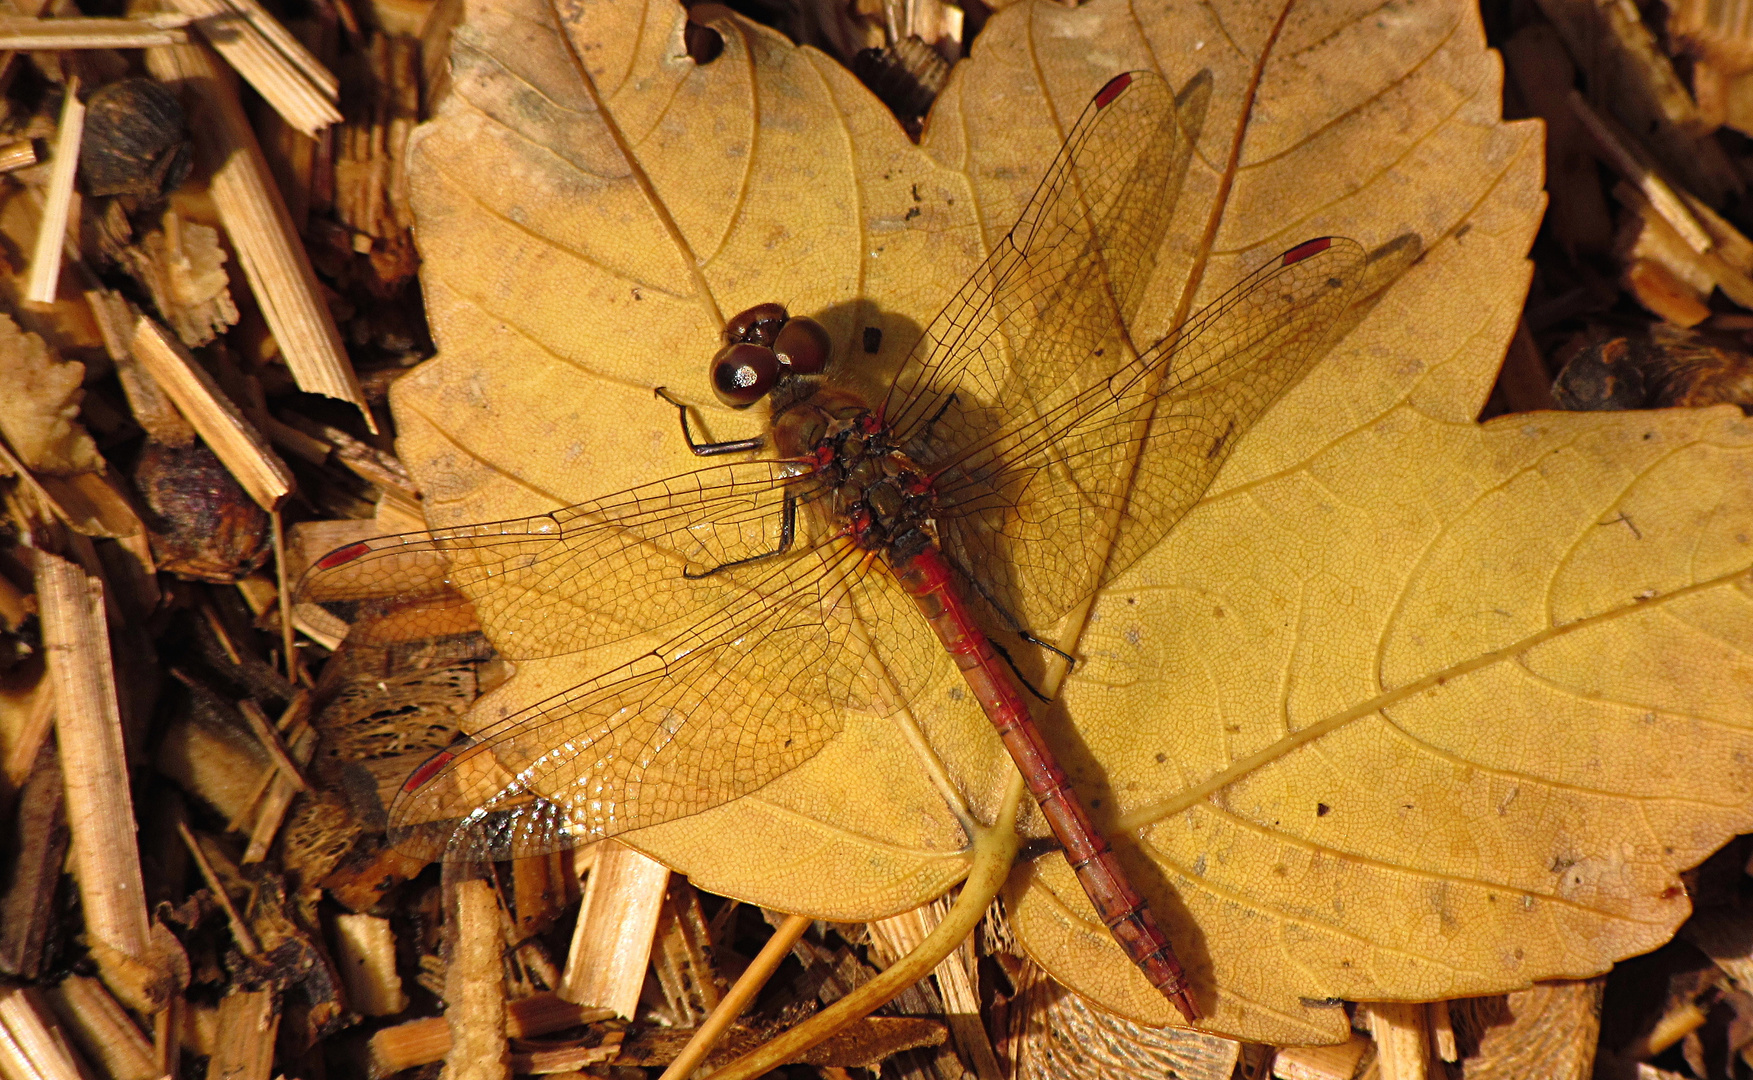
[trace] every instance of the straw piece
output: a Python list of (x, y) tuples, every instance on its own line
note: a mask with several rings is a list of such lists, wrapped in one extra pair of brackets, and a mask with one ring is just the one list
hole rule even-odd
[(152, 1044), (98, 979), (69, 975), (56, 986), (45, 991), (45, 998), (69, 1029), (81, 1051), (100, 1066), (105, 1074), (114, 1080), (156, 1080), (160, 1076)]
[(408, 1006), (408, 998), (396, 969), (395, 936), (388, 920), (367, 914), (345, 913), (335, 917), (336, 962), (346, 989), (348, 1003), (353, 1010), (365, 1016), (389, 1016), (402, 1012)]
[(202, 34), (290, 125), (312, 138), (343, 118), (337, 107), (339, 81), (262, 7), (251, 0), (172, 0), (181, 11), (192, 18)]
[(251, 992), (234, 992), (221, 1001), (218, 1009), (217, 1040), (206, 1075), (226, 1080), (271, 1080), (273, 1053), (279, 1018), (272, 990)]
[[(706, 1020), (694, 1033), (682, 1050), (666, 1069), (659, 1080), (684, 1080), (702, 1063), (726, 1030), (751, 1002), (814, 921), (806, 916), (791, 914), (781, 924)], [(599, 869), (603, 853), (599, 853)]]
[[(295, 68), (316, 87), (328, 102), (338, 102), (340, 80), (294, 35), (256, 0), (229, 0), (230, 4), (247, 20), (252, 29), (258, 33)], [(337, 112), (334, 123), (342, 119)]]
[[(250, 841), (242, 862), (252, 863), (264, 860), (299, 789), (284, 774), (276, 773), (272, 778), (253, 827)], [(318, 737), (315, 731), (301, 722), (290, 746), (290, 753), (293, 759), (302, 764), (308, 763), (316, 748)]]
[(34, 1080), (84, 1080), (86, 1072), (75, 1058), (62, 1031), (34, 988), (15, 986), (0, 986), (0, 1076), (27, 1078)]
[(309, 791), (309, 784), (302, 775), (301, 767), (303, 763), (295, 760), (293, 754), (281, 737), (281, 732), (270, 723), (266, 715), (254, 700), (244, 699), (237, 702), (238, 708), (245, 718), (252, 732), (267, 751), (281, 775), (299, 791)]
[[(11, 809), (13, 838), (9, 846), (14, 863), (10, 879), (0, 889), (0, 973), (36, 980), (42, 973), (45, 950), (59, 914), (55, 898), (68, 843), (64, 824), (62, 784), (58, 757), (53, 742), (38, 741), (35, 765)], [(39, 688), (39, 698), (46, 699), (52, 695)]]
[(252, 418), (275, 446), (297, 458), (319, 467), (326, 463), (332, 450), (330, 445), (287, 424), (264, 412)]
[(505, 1029), (506, 1017), (501, 953), (503, 944), (498, 903), (492, 886), (482, 879), (459, 881), (455, 890), (453, 951), (446, 969), (444, 993), (451, 1045), (442, 1076), (448, 1080), (499, 1080), (507, 1075), (508, 1050)]
[(18, 140), (0, 146), (0, 173), (9, 172), (36, 164), (38, 160), (33, 141), (27, 140)]
[(182, 44), (189, 40), (187, 31), (177, 26), (160, 24), (163, 20), (119, 18), (60, 18), (45, 20), (0, 14), (0, 50), (53, 51), (64, 50), (141, 48)]
[(442, 1016), (419, 1019), (384, 1028), (373, 1034), (368, 1041), (367, 1062), (368, 1076), (376, 1080), (416, 1067), (443, 1060), (450, 1050), (451, 1038), (448, 1021)]
[(662, 864), (616, 841), (602, 841), (585, 890), (562, 984), (557, 990), (562, 997), (581, 1005), (613, 1008), (618, 1016), (632, 1019), (646, 976), (658, 918), (662, 908), (669, 872)]
[(36, 242), (25, 297), (27, 302), (51, 304), (55, 301), (71, 208), (84, 124), (85, 106), (78, 100), (78, 80), (75, 75), (67, 80), (43, 216)]
[(135, 322), (130, 350), (210, 448), (257, 503), (271, 512), (288, 497), (295, 481), (290, 471), (185, 347), (154, 320), (142, 315)]
[(347, 401), (359, 408), (370, 430), (377, 430), (304, 248), (237, 97), (237, 92), (210, 49), (189, 45), (147, 50), (148, 69), (159, 79), (182, 84), (198, 151), (211, 180), (212, 195), (255, 298), (300, 389)]
[(151, 938), (136, 842), (127, 763), (104, 610), (103, 586), (71, 563), (47, 552), (37, 553), (36, 581), (49, 674), (55, 689), (57, 739), (61, 754), (68, 821), (74, 844), (74, 861), (89, 937), (138, 962), (147, 963)]
[(249, 956), (259, 955), (261, 950), (259, 942), (248, 924), (236, 908), (224, 884), (198, 841), (184, 822), (179, 821), (177, 825), (178, 832), (208, 887), (209, 891), (226, 915), (234, 938), (242, 952)]

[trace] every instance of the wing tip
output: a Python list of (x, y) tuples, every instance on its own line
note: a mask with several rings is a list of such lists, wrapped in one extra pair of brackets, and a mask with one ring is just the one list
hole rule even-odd
[(316, 569), (326, 570), (341, 566), (354, 561), (372, 550), (371, 546), (368, 542), (361, 541), (337, 549), (320, 558), (315, 565)]
[(1321, 237), (1306, 241), (1285, 252), (1281, 257), (1280, 265), (1285, 268), (1329, 249), (1334, 241), (1334, 237)]
[(1133, 72), (1126, 72), (1114, 77), (1100, 89), (1094, 97), (1093, 104), (1099, 110), (1106, 107), (1121, 95), (1131, 84), (1135, 77)]

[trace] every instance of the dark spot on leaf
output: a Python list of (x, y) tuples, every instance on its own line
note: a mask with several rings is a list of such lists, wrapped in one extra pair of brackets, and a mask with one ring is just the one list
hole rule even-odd
[(1322, 803), (1317, 803), (1316, 808), (1316, 813), (1318, 817), (1323, 817), (1331, 812), (1331, 808), (1328, 804)]
[(1167, 762), (1167, 754), (1163, 752), (1157, 752), (1154, 756), (1155, 761), (1160, 764)]

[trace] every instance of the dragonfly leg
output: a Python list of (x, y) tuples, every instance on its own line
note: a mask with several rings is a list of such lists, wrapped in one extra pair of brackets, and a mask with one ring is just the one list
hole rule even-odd
[(684, 440), (690, 451), (697, 456), (712, 456), (730, 453), (761, 450), (765, 444), (765, 437), (757, 436), (744, 439), (715, 442), (696, 443), (691, 432), (688, 406), (670, 396), (666, 388), (661, 386), (654, 389), (654, 395), (678, 409)]
[[(1057, 655), (1066, 662), (1068, 673), (1078, 663), (1070, 654), (1033, 634), (995, 597), (987, 589), (979, 578), (971, 574), (953, 557), (946, 553), (945, 558), (961, 576), (970, 585), (1004, 622), (1010, 630), (1025, 642)], [(994, 640), (994, 646), (1025, 687), (1043, 701), (1050, 700), (1031, 685), (1022, 674), (1010, 657)]]
[(1026, 629), (1018, 628), (1017, 633), (1022, 639), (1031, 644), (1057, 655), (1066, 662), (1068, 673), (1078, 663), (1073, 656), (1052, 644), (1034, 635)]
[(930, 417), (923, 426), (922, 432), (923, 440), (929, 440), (932, 428), (947, 412), (956, 401), (958, 396), (956, 392), (952, 392), (935, 414)]
[(1049, 703), (1053, 700), (1036, 688), (1021, 671), (1007, 650), (996, 640), (988, 638), (989, 643), (1010, 669), (1020, 685), (1042, 702)]
[(690, 580), (699, 580), (735, 567), (778, 556), (787, 551), (794, 542), (796, 521), (796, 497), (792, 492), (786, 491), (782, 505), (781, 532), (778, 544), (773, 550), (723, 563), (697, 574), (684, 569), (683, 578)]

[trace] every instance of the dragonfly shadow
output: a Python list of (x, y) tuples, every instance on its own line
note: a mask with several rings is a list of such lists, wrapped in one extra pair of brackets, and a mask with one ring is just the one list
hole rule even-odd
[(835, 385), (855, 391), (866, 401), (881, 402), (908, 355), (924, 333), (924, 328), (909, 316), (878, 307), (866, 299), (838, 303), (808, 314), (825, 327), (838, 347), (831, 361), (830, 372)]

